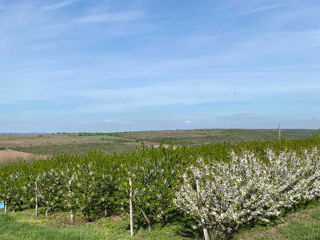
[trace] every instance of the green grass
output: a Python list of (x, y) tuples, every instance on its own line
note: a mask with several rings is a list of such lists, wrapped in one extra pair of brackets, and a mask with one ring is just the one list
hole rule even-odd
[(285, 222), (276, 226), (262, 227), (258, 226), (249, 230), (244, 228), (239, 234), (235, 236), (235, 239), (240, 240), (304, 240), (320, 240), (320, 203), (316, 203), (307, 207), (307, 208), (288, 215)]
[(42, 240), (48, 239), (57, 240), (86, 239), (90, 240), (99, 239), (104, 239), (102, 234), (95, 232), (83, 227), (71, 227), (59, 228), (51, 227), (48, 225), (39, 224), (35, 222), (29, 221), (22, 221), (25, 219), (21, 217), (21, 214), (16, 216), (10, 215), (3, 215), (3, 213), (0, 217), (0, 239), (14, 240), (18, 239), (31, 240)]
[(25, 210), (27, 211), (6, 214), (0, 214), (0, 239), (17, 240), (43, 240), (47, 239), (50, 240), (99, 240), (106, 239), (110, 240), (141, 239), (153, 240), (157, 239), (162, 240), (182, 240), (190, 239), (179, 234), (181, 227), (178, 225), (171, 225), (163, 227), (157, 227), (151, 232), (145, 229), (135, 229), (135, 234), (134, 238), (130, 238), (129, 224), (128, 226), (129, 221), (127, 217), (118, 217), (115, 219), (107, 218), (101, 219), (93, 223), (76, 222), (77, 225), (67, 225), (68, 217), (67, 213), (52, 215), (46, 218), (45, 216), (41, 216), (37, 219), (33, 219), (33, 211), (29, 210)]
[[(76, 215), (74, 226), (69, 224), (69, 217), (68, 213), (55, 213), (47, 217), (40, 215), (38, 219), (33, 218), (34, 210), (26, 210), (21, 212), (11, 213), (6, 215), (0, 212), (0, 239), (13, 240), (35, 239), (38, 240), (71, 240), (75, 239), (80, 240), (100, 240), (104, 239), (113, 240), (137, 239), (156, 240), (178, 240), (197, 239), (191, 235), (180, 225), (168, 225), (164, 227), (158, 225), (154, 226), (154, 230), (150, 232), (145, 229), (135, 229), (135, 234), (134, 238), (129, 238), (129, 219), (126, 217), (111, 217), (100, 219), (92, 223), (85, 223), (82, 219), (80, 215)], [(234, 240), (320, 240), (320, 202), (315, 202), (307, 207), (291, 214), (287, 215), (284, 222), (278, 225), (262, 226), (257, 226), (251, 229), (241, 229), (239, 233), (234, 236)]]

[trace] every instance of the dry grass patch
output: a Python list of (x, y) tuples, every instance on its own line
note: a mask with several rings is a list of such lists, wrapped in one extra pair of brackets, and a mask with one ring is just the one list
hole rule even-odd
[(0, 150), (0, 164), (24, 160), (27, 161), (33, 161), (41, 159), (46, 158), (45, 156), (38, 155), (22, 152), (11, 150)]

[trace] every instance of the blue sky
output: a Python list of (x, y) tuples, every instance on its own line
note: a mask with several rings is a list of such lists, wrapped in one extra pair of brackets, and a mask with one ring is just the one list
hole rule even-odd
[(320, 0), (203, 0), (199, 1), (185, 0), (119, 0), (115, 1), (91, 0), (0, 0), (0, 132), (57, 132), (102, 131), (106, 132), (135, 130), (209, 128), (276, 128), (279, 122), (283, 128), (320, 128)]

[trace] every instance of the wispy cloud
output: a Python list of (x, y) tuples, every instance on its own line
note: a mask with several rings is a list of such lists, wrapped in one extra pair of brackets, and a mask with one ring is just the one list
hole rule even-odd
[(72, 0), (68, 1), (64, 1), (50, 5), (48, 5), (44, 7), (43, 6), (43, 10), (47, 11), (48, 10), (57, 10), (68, 6), (74, 3), (75, 1), (76, 0)]
[(102, 13), (86, 16), (82, 17), (77, 19), (78, 22), (87, 23), (109, 22), (122, 22), (133, 21), (142, 18), (143, 14), (142, 12), (138, 11), (129, 11), (129, 12), (109, 13)]
[(269, 11), (277, 9), (278, 9), (283, 5), (277, 4), (273, 4), (269, 5), (265, 5), (251, 9), (247, 10), (248, 11), (244, 11), (239, 15), (245, 16), (243, 15), (259, 14), (263, 12)]
[(187, 125), (189, 125), (193, 123), (195, 122), (190, 120), (186, 120), (183, 122)]
[(103, 123), (110, 124), (115, 124), (118, 122), (116, 120), (106, 119), (108, 120), (104, 120)]

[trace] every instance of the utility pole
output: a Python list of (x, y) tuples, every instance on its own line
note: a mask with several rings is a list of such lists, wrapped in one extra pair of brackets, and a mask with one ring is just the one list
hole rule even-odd
[(281, 138), (281, 134), (280, 123), (278, 126), (278, 135), (280, 141)]

